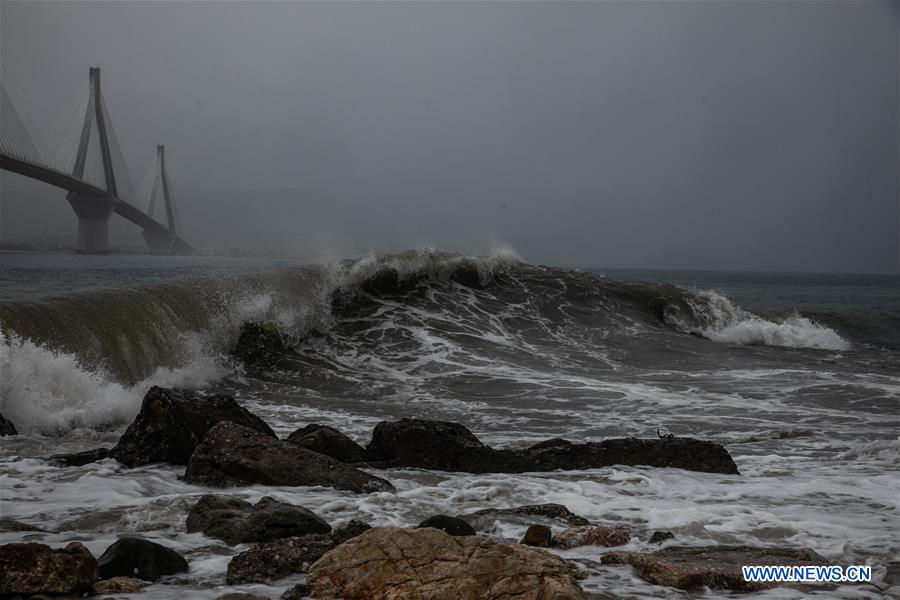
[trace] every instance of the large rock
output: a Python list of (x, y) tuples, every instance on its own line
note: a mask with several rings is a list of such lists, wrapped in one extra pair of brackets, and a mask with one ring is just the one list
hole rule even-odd
[(435, 529), (376, 528), (369, 531), (339, 546), (325, 555), (310, 568), (307, 582), (314, 598), (363, 598), (388, 600), (462, 598), (535, 600), (549, 598), (560, 600), (585, 598), (584, 593), (578, 584), (576, 571), (561, 559), (545, 551), (516, 544), (508, 544), (478, 536), (455, 537)]
[(34, 525), (33, 525), (10, 519), (0, 519), (0, 532), (44, 532), (47, 531)]
[(223, 541), (230, 545), (253, 542), (262, 542), (314, 533), (325, 534), (331, 531), (330, 525), (316, 514), (304, 507), (280, 502), (270, 497), (264, 497), (255, 505), (237, 498), (227, 496), (205, 495), (190, 510), (186, 522), (188, 532), (195, 532), (199, 531)]
[(120, 576), (109, 579), (103, 580), (96, 582), (93, 586), (93, 592), (96, 594), (128, 594), (141, 592), (144, 588), (146, 584), (143, 580), (130, 577)]
[(780, 584), (744, 581), (741, 570), (742, 565), (828, 565), (829, 561), (812, 550), (800, 548), (761, 548), (742, 546), (712, 546), (708, 547), (670, 547), (653, 553), (621, 552), (615, 551), (604, 554), (601, 559), (603, 564), (628, 564), (634, 566), (638, 575), (653, 584), (678, 588), (685, 590), (698, 590), (705, 587), (738, 591), (755, 591), (786, 584)]
[(79, 452), (64, 454), (57, 454), (51, 455), (48, 459), (49, 461), (62, 466), (81, 466), (108, 458), (110, 453), (110, 449), (102, 447)]
[(517, 521), (530, 524), (537, 521), (529, 517), (536, 517), (541, 520), (564, 522), (573, 526), (581, 526), (591, 524), (587, 519), (572, 512), (564, 505), (553, 503), (529, 505), (500, 509), (483, 509), (476, 511), (474, 515), (491, 517), (498, 516), (515, 516), (520, 517)]
[(618, 526), (601, 526), (587, 525), (570, 528), (554, 536), (552, 540), (552, 546), (556, 548), (567, 549), (590, 545), (607, 547), (620, 546), (628, 543), (634, 533), (630, 527)]
[(355, 520), (329, 534), (312, 534), (298, 537), (286, 538), (270, 542), (258, 544), (234, 557), (227, 566), (226, 582), (230, 585), (236, 585), (248, 583), (266, 583), (292, 575), (306, 573), (311, 565), (318, 560), (328, 551), (369, 529), (368, 525)]
[(12, 421), (8, 420), (0, 413), (0, 436), (18, 435), (18, 433)]
[(221, 422), (211, 429), (190, 458), (184, 478), (187, 482), (220, 487), (255, 484), (289, 486), (322, 486), (362, 493), (393, 490), (393, 486), (388, 482), (329, 457), (305, 449), (291, 443), (273, 438), (249, 428), (229, 422)]
[(13, 594), (79, 594), (89, 591), (93, 583), (99, 579), (98, 562), (83, 545), (74, 542), (61, 549), (54, 549), (46, 545), (37, 543), (13, 543), (0, 546), (0, 595)]
[(272, 438), (277, 437), (266, 423), (239, 405), (232, 397), (223, 395), (204, 396), (187, 390), (175, 390), (152, 386), (144, 397), (140, 412), (109, 454), (120, 462), (130, 467), (159, 462), (186, 465), (195, 449), (208, 431), (215, 425), (222, 422), (231, 422), (250, 428)]
[(435, 528), (455, 536), (473, 536), (477, 534), (476, 530), (465, 520), (461, 518), (444, 515), (434, 515), (422, 521), (417, 528)]
[(286, 357), (295, 356), (296, 352), (287, 345), (276, 327), (268, 324), (250, 322), (242, 325), (238, 339), (231, 349), (231, 354), (239, 360), (245, 368), (251, 371), (264, 371), (271, 370), (282, 359)]
[(672, 467), (695, 471), (734, 474), (738, 473), (735, 463), (721, 445), (691, 438), (617, 439), (577, 444), (561, 439), (551, 439), (522, 450), (494, 449), (484, 444), (464, 426), (454, 423), (413, 419), (404, 419), (394, 422), (381, 422), (375, 427), (371, 441), (366, 448), (367, 460), (375, 467), (404, 467), (477, 473), (500, 472), (517, 473), (534, 471), (577, 470), (617, 465), (640, 465), (656, 467)]
[(545, 548), (550, 546), (552, 538), (552, 532), (550, 528), (544, 525), (530, 525), (526, 531), (520, 543), (525, 545)]
[(134, 538), (122, 538), (109, 546), (99, 558), (100, 576), (104, 579), (111, 579), (117, 577), (134, 577), (147, 581), (154, 581), (164, 576), (188, 571), (188, 563), (181, 555), (171, 549), (151, 541), (136, 537)]
[(365, 461), (365, 449), (340, 431), (328, 426), (319, 424), (310, 424), (288, 436), (287, 441), (318, 453), (326, 455), (346, 463), (356, 463)]

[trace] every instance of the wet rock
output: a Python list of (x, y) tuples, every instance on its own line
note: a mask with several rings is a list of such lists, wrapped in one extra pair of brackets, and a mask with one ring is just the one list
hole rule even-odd
[(318, 453), (328, 456), (345, 463), (356, 463), (365, 461), (365, 449), (340, 431), (328, 426), (317, 424), (311, 424), (294, 432), (288, 437), (287, 441)]
[(283, 357), (297, 355), (284, 341), (276, 327), (266, 324), (253, 322), (243, 324), (237, 341), (231, 349), (231, 354), (241, 361), (246, 369), (266, 371), (272, 369)]
[(584, 546), (597, 546), (610, 547), (624, 545), (631, 539), (633, 532), (631, 528), (620, 526), (596, 526), (588, 525), (568, 529), (553, 537), (552, 546), (561, 549), (569, 549)]
[(738, 470), (732, 458), (722, 445), (707, 441), (680, 437), (651, 439), (623, 438), (577, 444), (561, 439), (548, 440), (523, 451), (533, 465), (532, 470), (536, 471), (586, 469), (617, 465), (647, 466), (665, 468), (678, 468), (693, 471), (729, 474), (738, 474)]
[(314, 533), (325, 534), (331, 531), (330, 525), (316, 514), (304, 507), (280, 502), (270, 497), (264, 497), (255, 505), (237, 498), (227, 496), (205, 495), (190, 510), (186, 522), (188, 532), (202, 532), (211, 537), (217, 538), (231, 545), (252, 542), (262, 542)]
[(462, 516), (478, 530), (486, 531), (495, 527), (496, 522), (500, 521), (508, 525), (527, 527), (533, 525), (542, 525), (550, 527), (557, 527), (561, 525), (584, 525), (589, 524), (588, 520), (571, 512), (562, 504), (549, 504), (529, 505), (499, 509), (493, 508), (482, 509)]
[(626, 564), (634, 566), (638, 576), (653, 584), (678, 588), (685, 590), (698, 590), (705, 587), (738, 591), (755, 591), (777, 586), (773, 583), (745, 582), (741, 572), (741, 565), (829, 565), (828, 560), (811, 550), (802, 548), (761, 548), (742, 546), (712, 546), (699, 548), (671, 547), (651, 553), (623, 552), (608, 552), (602, 556), (602, 564)]
[(310, 566), (330, 550), (368, 530), (369, 526), (353, 519), (347, 525), (328, 534), (314, 534), (277, 540), (259, 544), (235, 556), (228, 564), (226, 581), (230, 586), (248, 583), (266, 583), (295, 574), (306, 573)]
[(228, 593), (217, 597), (216, 600), (271, 600), (267, 597), (261, 596), (253, 594), (237, 592), (238, 593)]
[(230, 422), (247, 427), (272, 438), (277, 437), (266, 423), (239, 405), (232, 397), (223, 395), (203, 396), (193, 391), (166, 389), (153, 385), (144, 397), (140, 412), (112, 450), (109, 455), (129, 467), (160, 462), (182, 465), (186, 465), (196, 447), (211, 428), (221, 422)]
[(547, 548), (551, 545), (552, 533), (549, 527), (542, 525), (531, 525), (528, 528), (520, 543), (530, 546)]
[(476, 535), (475, 529), (466, 521), (460, 518), (443, 515), (434, 515), (421, 522), (417, 527), (420, 528), (433, 528), (438, 529), (453, 536), (472, 536)]
[(118, 576), (96, 582), (93, 586), (93, 590), (95, 594), (115, 593), (137, 593), (142, 591), (145, 586), (145, 582), (140, 579), (122, 576)]
[(18, 433), (13, 423), (0, 414), (0, 436), (18, 435)]
[(395, 599), (430, 598), (461, 598), (534, 600), (548, 598), (560, 600), (585, 598), (584, 593), (576, 581), (577, 572), (561, 559), (543, 550), (498, 541), (478, 536), (454, 537), (435, 529), (375, 528), (341, 545), (329, 552), (311, 567), (307, 582), (314, 598), (372, 598)]
[(79, 594), (90, 590), (93, 583), (99, 579), (97, 561), (82, 544), (74, 542), (61, 549), (54, 549), (44, 544), (36, 543), (13, 543), (0, 546), (0, 595), (9, 594)]
[(322, 486), (362, 493), (382, 491), (393, 491), (393, 486), (388, 482), (329, 457), (310, 451), (291, 443), (273, 438), (249, 428), (229, 422), (222, 422), (213, 427), (205, 437), (191, 457), (183, 479), (188, 482), (219, 487), (257, 484), (291, 486)]
[(573, 513), (564, 505), (552, 503), (546, 503), (535, 505), (527, 505), (516, 507), (509, 509), (512, 513), (521, 515), (538, 516), (564, 521), (574, 526), (589, 525), (589, 521), (585, 518)]
[(45, 532), (45, 530), (33, 525), (10, 519), (0, 519), (0, 532)]
[(392, 422), (381, 422), (374, 429), (372, 439), (366, 449), (367, 461), (375, 467), (404, 467), (476, 473), (502, 472), (517, 473), (534, 471), (577, 470), (617, 465), (640, 465), (656, 467), (671, 467), (704, 472), (738, 474), (737, 467), (722, 445), (690, 438), (616, 439), (578, 444), (560, 439), (551, 439), (522, 450), (495, 449), (485, 445), (465, 427), (456, 423), (410, 419)]
[(670, 532), (666, 531), (655, 531), (649, 539), (649, 543), (655, 544), (659, 544), (665, 541), (670, 540), (675, 538), (674, 534)]
[(51, 455), (48, 460), (56, 464), (63, 466), (81, 466), (106, 459), (110, 453), (110, 449), (102, 447), (75, 453)]
[(157, 543), (140, 538), (131, 537), (120, 539), (108, 547), (98, 560), (101, 579), (111, 579), (115, 577), (136, 577), (146, 581), (155, 581), (163, 576), (188, 571), (188, 564), (184, 558), (175, 551)]
[(310, 593), (309, 587), (305, 584), (298, 584), (286, 590), (280, 597), (281, 600), (301, 600), (308, 597)]

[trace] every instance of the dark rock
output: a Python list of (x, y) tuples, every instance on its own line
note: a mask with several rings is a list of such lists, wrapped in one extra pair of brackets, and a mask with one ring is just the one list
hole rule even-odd
[(108, 579), (121, 576), (128, 577), (136, 577), (146, 581), (155, 581), (163, 576), (188, 571), (188, 564), (184, 558), (174, 550), (148, 540), (130, 537), (120, 539), (108, 547), (98, 560), (101, 578)]
[(337, 547), (325, 555), (311, 567), (307, 580), (313, 597), (322, 599), (349, 598), (389, 599), (410, 598), (470, 598), (482, 600), (539, 600), (552, 598), (556, 600), (580, 600), (586, 597), (577, 580), (581, 574), (562, 559), (543, 550), (477, 536), (453, 537), (433, 528), (405, 529), (387, 527), (373, 529)]
[(301, 600), (308, 597), (310, 594), (310, 588), (305, 584), (298, 584), (288, 589), (280, 596), (281, 600)]
[(145, 586), (145, 581), (130, 577), (125, 577), (121, 576), (96, 582), (93, 586), (93, 592), (97, 594), (114, 593), (112, 594), (125, 593), (134, 593), (141, 592)]
[(287, 441), (321, 454), (328, 456), (345, 463), (356, 463), (365, 461), (365, 450), (358, 444), (341, 432), (329, 426), (317, 424), (311, 424), (294, 432), (288, 437)]
[(266, 423), (239, 405), (232, 397), (223, 395), (203, 396), (187, 390), (175, 390), (152, 386), (144, 397), (140, 412), (112, 450), (109, 455), (129, 467), (160, 462), (182, 465), (186, 465), (196, 447), (211, 428), (221, 422), (230, 422), (250, 428), (272, 438), (277, 437)]
[(329, 534), (314, 534), (277, 540), (258, 544), (234, 557), (228, 564), (226, 582), (230, 585), (250, 583), (266, 583), (295, 574), (306, 573), (311, 565), (318, 560), (327, 552), (337, 546), (365, 532), (370, 527), (364, 523), (353, 520), (343, 527), (336, 530)]
[(552, 535), (551, 529), (549, 527), (542, 525), (530, 525), (520, 543), (531, 546), (546, 548), (550, 546)]
[(659, 544), (667, 540), (673, 539), (676, 537), (671, 532), (665, 531), (655, 531), (649, 539), (649, 543), (655, 544)]
[(435, 515), (426, 519), (419, 524), (416, 528), (433, 528), (438, 529), (453, 536), (469, 536), (478, 534), (468, 522), (460, 518), (443, 515)]
[(597, 526), (590, 525), (570, 528), (553, 537), (552, 546), (561, 549), (569, 549), (584, 546), (597, 546), (610, 547), (624, 545), (631, 539), (633, 532), (631, 528), (620, 526)]
[(18, 435), (18, 433), (13, 423), (0, 414), (0, 436)]
[(13, 594), (79, 594), (90, 590), (93, 583), (99, 579), (97, 561), (83, 545), (74, 541), (62, 549), (54, 549), (46, 545), (37, 543), (13, 543), (0, 546), (0, 595)]
[(45, 532), (45, 530), (33, 525), (10, 519), (0, 519), (0, 532)]
[(313, 512), (301, 506), (283, 503), (266, 496), (254, 505), (234, 497), (211, 495), (204, 495), (190, 511), (187, 518), (187, 532), (200, 531), (212, 537), (218, 538), (231, 545), (252, 542), (261, 542), (313, 533), (325, 534), (331, 531), (330, 525)]
[(215, 600), (269, 600), (269, 598), (253, 594), (238, 592), (234, 593), (228, 593), (217, 597)]
[(603, 564), (628, 564), (634, 566), (638, 575), (650, 583), (688, 590), (699, 590), (705, 587), (738, 591), (755, 591), (787, 584), (779, 584), (768, 582), (744, 582), (741, 570), (742, 565), (781, 565), (788, 566), (811, 565), (828, 565), (829, 561), (812, 550), (801, 548), (761, 548), (742, 546), (712, 546), (708, 547), (669, 547), (652, 553), (620, 552), (615, 551), (604, 554), (601, 559)]
[(297, 355), (284, 341), (279, 331), (273, 326), (260, 323), (244, 323), (241, 328), (238, 340), (231, 350), (231, 354), (240, 360), (244, 367), (251, 370), (260, 370), (264, 371), (272, 369), (283, 357)]
[(211, 429), (191, 457), (183, 479), (188, 482), (219, 487), (256, 484), (294, 486), (323, 486), (363, 493), (382, 491), (393, 491), (393, 486), (388, 482), (329, 457), (305, 449), (291, 443), (273, 438), (246, 427), (229, 422), (222, 422)]
[(552, 503), (544, 503), (546, 504), (526, 505), (508, 509), (515, 514), (546, 517), (552, 519), (564, 521), (574, 526), (589, 525), (589, 521), (585, 518), (573, 513), (564, 505)]
[(569, 511), (567, 507), (559, 504), (546, 503), (548, 504), (530, 505), (500, 509), (492, 508), (483, 509), (462, 516), (478, 530), (486, 531), (492, 529), (498, 520), (510, 525), (527, 527), (533, 525), (541, 525), (552, 527), (563, 525), (585, 525), (590, 524), (588, 520)]
[(494, 449), (485, 445), (465, 427), (455, 423), (408, 419), (392, 422), (381, 422), (374, 428), (372, 440), (366, 448), (367, 461), (375, 467), (404, 467), (476, 473), (502, 472), (517, 473), (534, 471), (577, 470), (617, 465), (637, 465), (681, 468), (694, 471), (737, 474), (737, 468), (727, 451), (721, 445), (691, 438), (640, 439), (634, 438), (616, 439), (578, 444), (559, 439), (548, 440), (522, 450)]
[(51, 455), (48, 460), (54, 463), (64, 466), (81, 466), (106, 459), (110, 453), (110, 449), (102, 447), (75, 453)]

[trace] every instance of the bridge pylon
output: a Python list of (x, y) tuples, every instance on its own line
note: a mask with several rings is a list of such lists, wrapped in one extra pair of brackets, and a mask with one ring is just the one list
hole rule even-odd
[(89, 99), (81, 134), (72, 175), (79, 179), (83, 179), (87, 153), (93, 125), (96, 123), (107, 196), (85, 196), (71, 192), (66, 195), (78, 218), (78, 252), (96, 254), (108, 252), (108, 221), (113, 212), (118, 193), (105, 120), (102, 105), (100, 69), (92, 66), (89, 71)]

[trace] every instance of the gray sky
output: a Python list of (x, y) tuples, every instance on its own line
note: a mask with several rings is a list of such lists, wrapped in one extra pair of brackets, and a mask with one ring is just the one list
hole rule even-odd
[[(827, 271), (898, 271), (898, 185), (900, 4), (872, 2), (555, 2), (365, 3), (13, 2), (0, 2), (0, 68), (41, 139), (56, 139), (77, 116), (76, 98), (86, 89), (88, 66), (103, 67), (103, 92), (133, 178), (140, 181), (152, 163), (156, 143), (165, 143), (184, 236), (199, 246), (247, 249), (317, 258), (427, 246), (473, 253), (508, 245), (530, 261), (575, 266)], [(4, 173), (0, 190), (0, 234), (5, 239), (75, 239), (76, 219), (60, 191)], [(115, 216), (114, 239), (139, 242), (139, 230)]]

